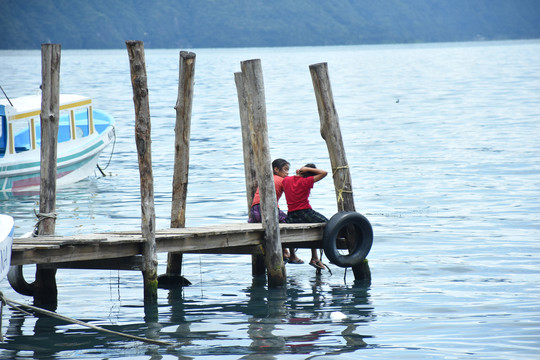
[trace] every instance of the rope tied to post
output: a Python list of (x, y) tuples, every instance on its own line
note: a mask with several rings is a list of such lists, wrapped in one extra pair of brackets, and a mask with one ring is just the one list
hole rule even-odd
[(57, 214), (56, 212), (48, 213), (38, 213), (34, 208), (34, 213), (38, 220), (36, 224), (35, 225), (34, 230), (32, 234), (34, 237), (38, 236), (38, 228), (40, 223), (44, 220), (50, 218), (56, 220), (57, 216)]
[[(344, 174), (346, 175), (343, 182), (342, 187), (338, 189), (336, 186), (336, 191), (338, 192), (337, 201), (339, 205), (340, 201), (342, 203), (344, 202), (343, 193), (351, 193), (352, 195), (353, 191), (351, 190), (347, 190), (344, 188), (347, 182), (347, 176), (349, 173), (348, 171)], [(334, 178), (338, 170), (349, 170), (349, 166), (347, 165), (343, 165), (345, 166), (339, 166), (335, 168), (333, 168), (333, 176)]]

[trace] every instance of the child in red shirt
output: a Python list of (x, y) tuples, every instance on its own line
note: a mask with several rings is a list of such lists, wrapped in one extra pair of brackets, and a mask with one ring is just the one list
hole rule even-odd
[[(288, 212), (286, 220), (287, 223), (316, 223), (327, 222), (328, 220), (325, 216), (312, 209), (309, 200), (310, 191), (313, 187), (314, 183), (326, 177), (327, 173), (325, 170), (319, 169), (313, 164), (307, 164), (296, 172), (297, 176), (289, 176), (283, 179), (283, 188), (288, 206)], [(312, 257), (309, 264), (318, 269), (325, 269), (325, 266), (318, 257), (316, 248), (312, 248)]]

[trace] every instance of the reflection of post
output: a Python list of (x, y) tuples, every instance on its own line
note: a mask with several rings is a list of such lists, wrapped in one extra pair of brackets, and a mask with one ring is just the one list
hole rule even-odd
[[(24, 338), (22, 329), (26, 318), (23, 314), (16, 312), (12, 312), (9, 320), (9, 324), (4, 336), (15, 340), (14, 341), (19, 341), (20, 338)], [(19, 352), (25, 352), (29, 350), (23, 348), (22, 346), (20, 347), (15, 346), (12, 350), (6, 348), (2, 350), (2, 355), (3, 353), (5, 359), (16, 359)]]
[(191, 335), (190, 323), (185, 316), (185, 305), (183, 297), (183, 289), (179, 287), (169, 289), (168, 299), (168, 303), (170, 306), (170, 315), (171, 313), (170, 322), (172, 324), (179, 324), (175, 332), (176, 342), (176, 346), (183, 346), (192, 344), (192, 341), (195, 337)]
[[(253, 198), (257, 188), (256, 173), (254, 158), (253, 147), (251, 143), (251, 132), (249, 126), (249, 118), (248, 97), (246, 93), (242, 75), (242, 73), (238, 72), (234, 74), (237, 91), (239, 106), (239, 111), (241, 124), (245, 174), (246, 192), (248, 211), (248, 215), (250, 215)], [(253, 255), (252, 256), (252, 276), (263, 275), (265, 274), (264, 257), (261, 255)]]
[(283, 263), (279, 226), (277, 202), (268, 141), (268, 131), (266, 119), (266, 110), (261, 61), (256, 59), (241, 62), (242, 73), (246, 93), (248, 98), (249, 120), (249, 125), (251, 132), (251, 140), (254, 151), (254, 159), (256, 166), (259, 191), (262, 222), (265, 231), (264, 240), (265, 263), (267, 271), (268, 285), (272, 287), (285, 285), (286, 277), (285, 267)]
[[(171, 228), (181, 228), (185, 227), (185, 219), (189, 164), (189, 152), (192, 104), (194, 83), (195, 61), (196, 55), (191, 52), (181, 51), (180, 54), (178, 95), (176, 106), (175, 146), (173, 182), (171, 213)], [(170, 277), (177, 277), (181, 275), (183, 254), (179, 252), (168, 253), (167, 268), (165, 276)], [(162, 281), (163, 275), (158, 280)], [(183, 279), (178, 279), (179, 283)]]
[[(38, 235), (53, 235), (55, 231), (55, 212), (56, 190), (57, 160), (57, 146), (59, 123), (59, 97), (60, 65), (60, 52), (61, 46), (57, 44), (42, 44), (42, 93), (41, 116), (41, 160), (40, 167), (41, 171), (40, 182), (40, 216), (41, 220), (38, 224)], [(56, 269), (45, 269), (37, 264), (34, 286), (34, 301), (37, 306), (57, 303)]]
[[(328, 73), (328, 68), (327, 63), (320, 63), (309, 66), (316, 97), (321, 126), (321, 134), (327, 145), (330, 157), (337, 200), (338, 211), (355, 211), (350, 171), (346, 157), (338, 116), (335, 106)], [(367, 260), (364, 260), (361, 264), (352, 267), (356, 280), (370, 280), (371, 276)], [(347, 235), (349, 251), (353, 250), (355, 245), (353, 240), (355, 237), (351, 234)]]
[(154, 200), (153, 177), (151, 157), (151, 127), (146, 70), (145, 65), (144, 47), (142, 41), (126, 41), (129, 57), (135, 109), (135, 135), (138, 154), (140, 178), (141, 208), (141, 222), (142, 236), (146, 239), (143, 249), (144, 267), (143, 271), (144, 293), (144, 304), (157, 304), (157, 256), (155, 236), (155, 217)]
[[(250, 347), (256, 354), (244, 356), (243, 359), (271, 360), (276, 358), (273, 354), (282, 353), (286, 346), (286, 339), (282, 336), (277, 336), (273, 333), (279, 323), (287, 317), (287, 310), (286, 306), (287, 296), (287, 290), (284, 288), (265, 289), (264, 284), (256, 284), (256, 280), (254, 280), (249, 297), (248, 309), (254, 307), (254, 312), (258, 316), (253, 316), (248, 320), (249, 324), (247, 334), (252, 341)], [(247, 309), (246, 314), (250, 312)], [(264, 313), (261, 309), (265, 309)]]

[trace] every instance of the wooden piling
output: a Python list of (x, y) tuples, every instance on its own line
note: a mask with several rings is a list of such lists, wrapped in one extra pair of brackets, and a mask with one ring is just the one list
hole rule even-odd
[[(239, 112), (241, 125), (244, 163), (246, 190), (246, 198), (247, 202), (248, 216), (251, 216), (251, 205), (257, 188), (256, 173), (254, 158), (253, 147), (251, 143), (251, 134), (249, 126), (249, 114), (247, 94), (246, 94), (242, 75), (241, 71), (234, 74), (237, 91), (239, 106)], [(264, 257), (260, 255), (252, 254), (252, 275), (257, 276), (264, 275), (266, 269), (264, 263)]]
[[(355, 211), (351, 177), (343, 143), (342, 134), (340, 128), (338, 115), (335, 106), (328, 71), (328, 67), (327, 63), (314, 64), (309, 66), (315, 93), (321, 125), (321, 135), (326, 142), (329, 153), (332, 168), (338, 208), (338, 212), (345, 211)], [(371, 280), (371, 275), (366, 259), (362, 264), (352, 267), (356, 280)], [(354, 243), (348, 243), (350, 252), (354, 247)], [(353, 236), (347, 236), (348, 240), (354, 238)]]
[[(196, 54), (191, 52), (180, 51), (179, 70), (178, 96), (175, 108), (176, 112), (175, 140), (174, 163), (171, 214), (171, 228), (181, 228), (185, 227), (185, 220), (187, 192), (189, 168), (189, 153), (191, 120)], [(175, 278), (181, 279), (182, 262), (183, 256), (181, 252), (172, 253), (168, 253), (166, 274), (159, 277), (160, 284), (167, 277), (167, 284), (172, 284)]]
[(286, 278), (286, 273), (283, 261), (279, 226), (278, 209), (269, 148), (264, 87), (262, 68), (260, 59), (241, 61), (242, 77), (247, 98), (249, 126), (254, 154), (254, 159), (261, 202), (260, 203), (263, 227), (265, 231), (264, 252), (269, 287), (285, 286)]
[[(56, 210), (57, 145), (59, 124), (60, 70), (61, 48), (60, 44), (42, 44), (42, 85), (41, 122), (40, 179), (40, 197), (38, 235), (54, 235), (55, 230)], [(57, 302), (56, 269), (46, 269), (37, 264), (33, 290), (35, 303), (42, 305), (46, 304), (55, 306)]]
[(157, 274), (157, 253), (155, 235), (155, 217), (154, 198), (153, 177), (151, 155), (151, 127), (147, 80), (145, 61), (144, 46), (142, 41), (126, 41), (129, 58), (135, 110), (135, 137), (138, 155), (140, 178), (141, 208), (141, 225), (142, 235), (145, 239), (143, 250), (144, 262), (143, 266), (144, 300), (145, 304), (157, 303), (157, 289), (158, 285)]

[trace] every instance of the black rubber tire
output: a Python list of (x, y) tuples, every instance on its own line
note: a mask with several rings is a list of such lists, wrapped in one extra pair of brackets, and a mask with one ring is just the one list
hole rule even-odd
[[(325, 253), (330, 262), (341, 267), (352, 267), (361, 263), (367, 256), (371, 248), (373, 241), (373, 230), (371, 225), (367, 218), (357, 212), (350, 211), (336, 213), (328, 222), (325, 228), (323, 236), (323, 245)], [(353, 225), (356, 230), (355, 246), (351, 254), (344, 255), (340, 254), (336, 242), (339, 233), (346, 225)]]
[(16, 266), (10, 266), (10, 268), (7, 276), (10, 284), (12, 288), (20, 294), (28, 296), (34, 296), (34, 282), (30, 283), (26, 282), (24, 278), (23, 271), (23, 265), (18, 265)]

